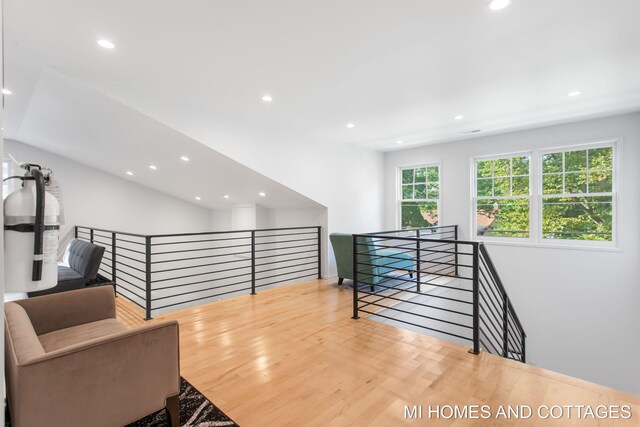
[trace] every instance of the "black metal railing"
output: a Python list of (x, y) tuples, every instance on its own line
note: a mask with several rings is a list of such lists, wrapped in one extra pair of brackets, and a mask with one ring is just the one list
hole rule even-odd
[(459, 343), (471, 344), (473, 353), (478, 353), (481, 348), (488, 352), (525, 362), (525, 333), (494, 265), (483, 243), (458, 240), (458, 226), (440, 226), (354, 235), (353, 246), (353, 260), (354, 282), (359, 285), (353, 287), (353, 318), (358, 319), (361, 312), (382, 318), (391, 323), (398, 322)]
[(233, 231), (150, 235), (114, 231), (82, 226), (75, 226), (75, 237), (106, 247), (105, 254), (99, 269), (100, 274), (114, 282), (116, 291), (145, 310), (146, 319), (152, 319), (152, 311), (191, 305), (214, 300), (226, 296), (234, 296), (249, 292), (253, 295), (260, 289), (313, 277), (321, 278), (321, 226), (315, 226)]

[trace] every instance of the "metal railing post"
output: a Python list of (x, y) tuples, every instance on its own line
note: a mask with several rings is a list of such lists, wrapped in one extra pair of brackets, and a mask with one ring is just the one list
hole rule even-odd
[(256, 265), (255, 238), (256, 238), (255, 234), (255, 230), (252, 230), (251, 233), (251, 295), (256, 295)]
[(112, 279), (114, 290), (114, 294), (115, 294), (117, 290), (116, 279), (116, 232), (111, 232), (112, 236), (111, 253), (112, 257), (111, 258), (111, 269)]
[[(457, 243), (453, 246), (455, 246), (455, 253), (454, 257), (455, 269), (455, 276), (459, 276), (459, 266), (458, 251), (459, 253), (458, 247), (458, 243)], [(454, 225), (454, 240), (458, 241), (458, 225)]]
[(358, 312), (358, 295), (357, 272), (357, 238), (354, 234), (353, 239), (353, 298), (353, 314), (352, 319), (359, 319)]
[(477, 243), (473, 245), (472, 277), (473, 291), (473, 349), (470, 351), (474, 354), (479, 354), (480, 350), (479, 337), (479, 327), (480, 329), (479, 320), (479, 248)]
[(526, 363), (526, 338), (523, 334), (522, 339), (522, 348), (521, 361), (522, 363)]
[(94, 230), (92, 227), (90, 230), (90, 242), (93, 243), (94, 241)]
[(508, 357), (508, 320), (509, 304), (509, 300), (506, 294), (503, 297), (503, 357)]
[(151, 277), (152, 279), (151, 270), (151, 236), (145, 236), (145, 270), (146, 278), (145, 283), (145, 293), (146, 295), (145, 300), (146, 315), (145, 320), (151, 320)]
[(76, 238), (77, 240), (78, 236), (78, 226), (74, 226), (74, 238)]
[(416, 242), (416, 279), (417, 283), (416, 290), (417, 292), (421, 292), (421, 251), (420, 230), (416, 228), (416, 236), (418, 240)]
[(322, 248), (321, 241), (321, 226), (318, 226), (317, 229), (318, 230), (317, 237), (318, 241), (317, 243), (318, 259), (318, 263), (317, 267), (318, 271), (318, 279), (322, 279), (321, 268), (321, 252)]

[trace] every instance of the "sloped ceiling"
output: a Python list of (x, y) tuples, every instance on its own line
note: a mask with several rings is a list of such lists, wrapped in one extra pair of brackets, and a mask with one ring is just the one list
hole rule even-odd
[[(24, 113), (19, 130), (20, 139), (35, 146), (159, 190), (176, 197), (214, 209), (230, 208), (234, 204), (252, 202), (270, 208), (319, 207), (317, 203), (274, 181), (269, 179), (174, 130), (73, 79), (45, 68), (39, 77)], [(158, 168), (152, 171), (148, 165), (154, 165)], [(134, 172), (133, 176), (126, 175), (126, 171)], [(267, 197), (261, 197), (258, 192), (264, 192)], [(181, 160), (184, 155), (188, 158), (188, 162)], [(198, 202), (196, 196), (202, 197)]]

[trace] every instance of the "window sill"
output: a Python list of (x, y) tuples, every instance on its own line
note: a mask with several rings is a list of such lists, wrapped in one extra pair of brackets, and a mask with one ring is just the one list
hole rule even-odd
[(523, 247), (551, 249), (572, 250), (606, 252), (624, 252), (621, 248), (614, 246), (590, 246), (566, 244), (550, 244), (531, 242), (500, 241), (494, 240), (485, 240), (477, 239), (475, 240), (488, 245)]

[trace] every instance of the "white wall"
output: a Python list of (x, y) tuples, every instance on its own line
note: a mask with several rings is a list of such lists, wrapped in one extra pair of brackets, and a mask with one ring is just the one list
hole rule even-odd
[(209, 231), (211, 226), (211, 210), (181, 200), (127, 180), (94, 169), (71, 160), (17, 141), (6, 140), (4, 156), (13, 155), (18, 161), (37, 163), (52, 169), (62, 187), (65, 218), (65, 225), (61, 227), (61, 236), (65, 235), (75, 224), (142, 234), (192, 232)]
[(442, 225), (457, 224), (461, 226), (462, 238), (470, 238), (471, 204), (470, 159), (475, 156), (560, 146), (623, 137), (623, 153), (619, 177), (620, 190), (619, 197), (620, 251), (577, 250), (489, 244), (489, 250), (528, 334), (527, 351), (528, 362), (556, 371), (631, 392), (640, 394), (640, 369), (638, 362), (640, 347), (640, 193), (637, 186), (640, 181), (640, 114), (626, 115), (574, 123), (386, 153), (385, 158), (385, 219), (387, 228), (396, 228), (396, 173), (399, 166), (431, 162), (442, 162)]

